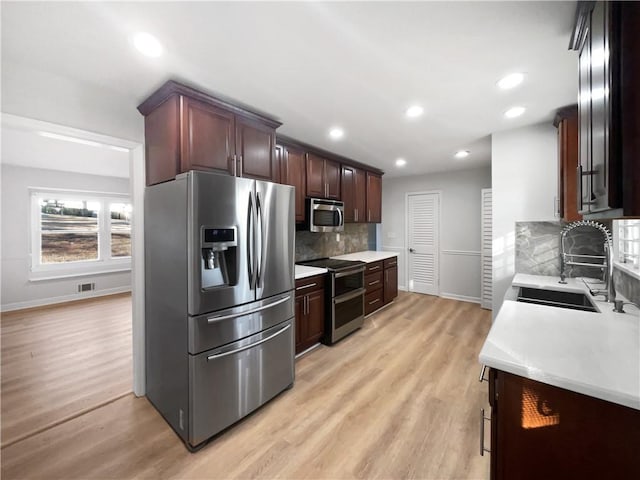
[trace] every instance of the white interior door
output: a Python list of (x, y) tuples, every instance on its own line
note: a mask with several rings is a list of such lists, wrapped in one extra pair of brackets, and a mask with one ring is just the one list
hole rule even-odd
[(439, 227), (440, 193), (420, 193), (407, 195), (407, 207), (408, 291), (434, 295), (439, 295)]

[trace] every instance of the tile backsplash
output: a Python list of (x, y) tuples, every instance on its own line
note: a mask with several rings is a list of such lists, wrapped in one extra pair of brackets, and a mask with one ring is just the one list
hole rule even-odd
[(345, 224), (345, 230), (339, 234), (340, 238), (338, 242), (336, 233), (318, 233), (306, 231), (296, 231), (296, 239), (295, 258), (296, 262), (319, 258), (328, 257), (361, 251), (371, 250), (371, 237), (373, 237), (373, 243), (375, 243), (375, 225), (363, 224)]
[[(560, 274), (560, 233), (567, 223), (563, 222), (516, 222), (515, 255), (515, 273), (521, 273), (556, 276)], [(565, 244), (567, 253), (604, 255), (602, 234), (598, 231), (588, 227), (580, 227), (569, 232)], [(623, 271), (614, 268), (614, 281), (617, 291), (631, 301), (640, 302), (640, 281)], [(569, 266), (566, 273), (570, 277), (578, 277), (583, 276), (597, 278), (603, 278), (600, 269), (589, 267)], [(611, 231), (611, 221), (604, 221), (604, 225)]]

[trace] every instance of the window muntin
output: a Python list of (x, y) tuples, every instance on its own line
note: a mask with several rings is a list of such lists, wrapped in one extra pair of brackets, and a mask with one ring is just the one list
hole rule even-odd
[(640, 220), (617, 220), (617, 261), (629, 269), (640, 273)]

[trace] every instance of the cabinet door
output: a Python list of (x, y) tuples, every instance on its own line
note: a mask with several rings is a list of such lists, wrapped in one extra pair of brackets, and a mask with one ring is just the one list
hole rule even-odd
[[(354, 196), (355, 202), (355, 223), (362, 223), (366, 222), (366, 171), (359, 169), (355, 169), (355, 192)], [(344, 195), (344, 188), (343, 193)]]
[(318, 342), (324, 334), (325, 324), (325, 311), (324, 290), (320, 290), (308, 294), (307, 297), (308, 312), (306, 318), (304, 343), (307, 348)]
[(295, 187), (295, 220), (297, 224), (305, 221), (305, 201), (306, 181), (305, 156), (303, 151), (294, 148), (286, 147), (281, 147), (283, 152), (282, 157), (282, 175), (281, 182)]
[(325, 160), (325, 171), (326, 193), (326, 197), (330, 199), (337, 200), (341, 200), (341, 179), (340, 164), (336, 162), (329, 160)]
[(342, 166), (342, 200), (344, 203), (344, 219), (345, 223), (354, 223), (356, 218), (355, 210), (356, 208), (355, 204), (356, 186), (355, 168), (348, 166)]
[(580, 213), (588, 213), (590, 209), (591, 197), (591, 178), (588, 174), (591, 170), (591, 71), (590, 67), (591, 57), (591, 38), (590, 25), (587, 25), (587, 31), (585, 40), (579, 55), (579, 100), (578, 104), (579, 114), (579, 154), (578, 189), (577, 195), (578, 203), (578, 209)]
[(324, 171), (324, 159), (313, 154), (308, 153), (306, 160), (306, 196), (313, 197), (325, 198), (326, 193), (326, 189)]
[(385, 269), (384, 272), (384, 304), (390, 303), (393, 299), (397, 297), (398, 291), (398, 271), (397, 266), (393, 266)]
[(235, 131), (235, 116), (229, 112), (187, 97), (182, 97), (183, 106), (182, 115), (182, 140), (181, 173), (193, 169), (215, 171), (232, 174), (236, 174), (236, 165), (234, 161), (235, 147), (234, 143)]
[(236, 134), (237, 144), (236, 151), (238, 162), (238, 175), (249, 178), (275, 182), (279, 182), (280, 178), (278, 165), (275, 156), (275, 130), (258, 122), (252, 121), (241, 117), (237, 117), (236, 122)]
[(295, 301), (295, 354), (302, 352), (302, 345), (304, 333), (303, 328), (304, 330), (306, 307), (306, 303), (305, 296), (296, 296)]
[(381, 223), (381, 176), (370, 172), (366, 172), (367, 194), (367, 217), (366, 221), (369, 223)]
[(578, 161), (578, 114), (576, 106), (561, 110), (556, 118), (558, 130), (558, 207), (559, 217), (568, 222), (575, 221), (583, 218), (578, 212), (577, 202), (578, 198), (578, 179), (577, 174), (579, 162)]

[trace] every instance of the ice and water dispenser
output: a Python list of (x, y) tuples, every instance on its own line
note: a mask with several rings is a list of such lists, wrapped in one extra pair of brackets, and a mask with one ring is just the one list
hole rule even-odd
[(237, 231), (236, 227), (219, 228), (213, 227), (203, 227), (201, 237), (201, 250), (202, 254), (201, 263), (201, 285), (202, 289), (231, 285), (237, 284), (237, 264), (236, 260), (237, 252)]

